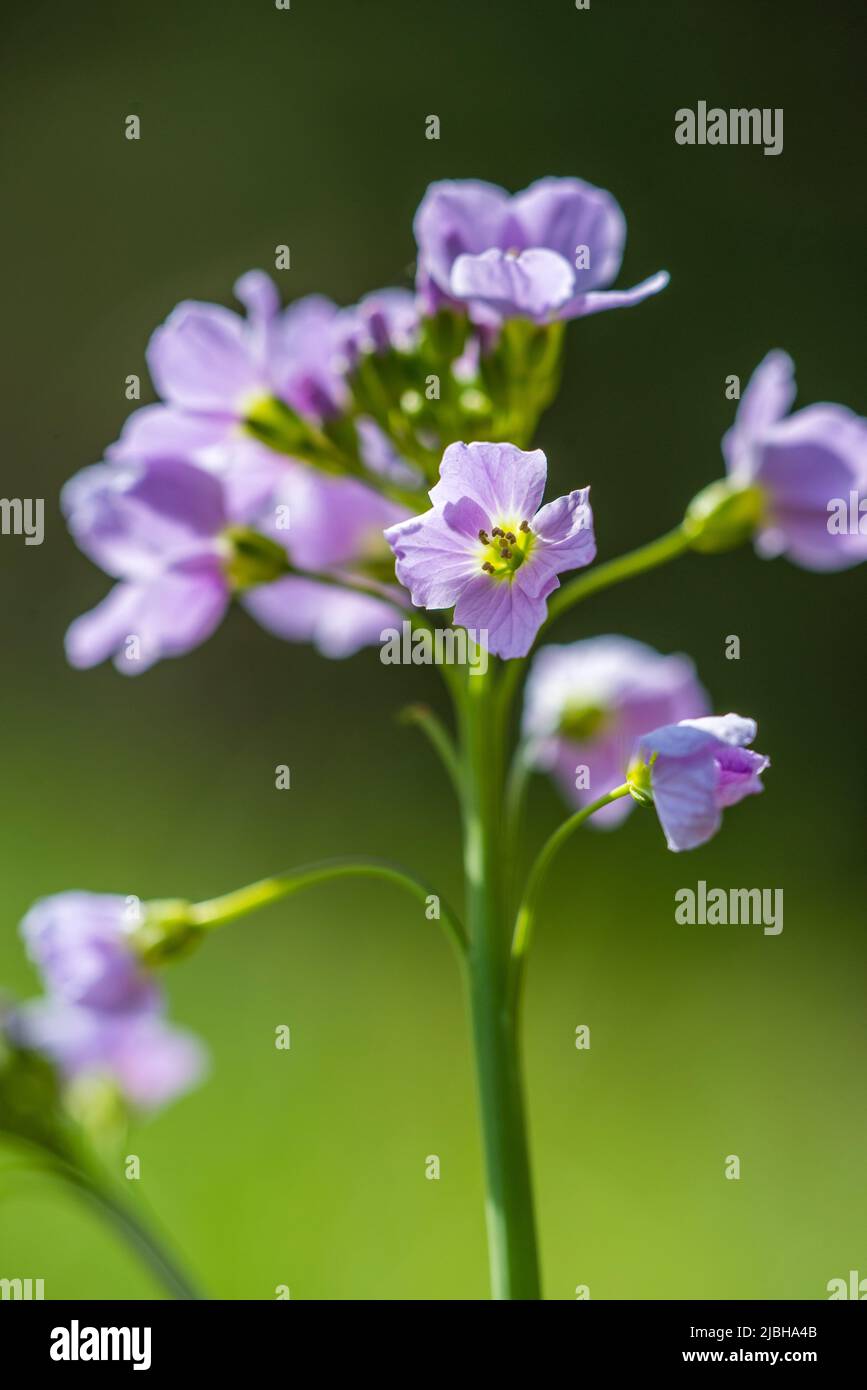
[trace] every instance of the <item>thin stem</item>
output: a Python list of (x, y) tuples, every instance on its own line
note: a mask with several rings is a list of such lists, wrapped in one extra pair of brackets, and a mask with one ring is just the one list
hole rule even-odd
[(192, 905), (188, 914), (193, 925), (210, 928), (235, 920), (272, 902), (278, 901), (314, 884), (344, 877), (374, 877), (399, 884), (427, 905), (431, 897), (438, 897), (443, 926), (462, 957), (466, 948), (466, 936), (462, 925), (440, 894), (435, 894), (428, 884), (396, 865), (374, 859), (348, 858), (322, 861), (296, 868), (285, 873), (265, 879), (213, 899)]
[(625, 783), (567, 818), (548, 839), (540, 851), (529, 873), (523, 898), (517, 914), (511, 948), (512, 980), (512, 995), (514, 1006), (518, 1005), (523, 963), (530, 945), (538, 896), (548, 870), (559, 849), (572, 834), (577, 829), (598, 810), (629, 793), (629, 784)]
[(399, 717), (403, 723), (416, 727), (425, 735), (439, 757), (449, 776), (460, 804), (463, 800), (464, 792), (462, 770), (453, 738), (441, 719), (427, 706), (419, 704), (406, 707)]
[[(114, 1194), (100, 1178), (69, 1161), (25, 1141), (21, 1147), (32, 1155), (26, 1171), (44, 1173), (59, 1179), (92, 1204), (95, 1208), (142, 1259), (175, 1300), (198, 1301), (203, 1297), (152, 1230), (141, 1221), (127, 1203)], [(0, 1176), (8, 1174), (11, 1165), (3, 1165)]]
[(176, 1300), (197, 1301), (204, 1297), (193, 1286), (173, 1258), (125, 1202), (121, 1202), (108, 1188), (71, 1168), (68, 1172), (61, 1170), (62, 1176), (104, 1214), (131, 1246), (142, 1258)]

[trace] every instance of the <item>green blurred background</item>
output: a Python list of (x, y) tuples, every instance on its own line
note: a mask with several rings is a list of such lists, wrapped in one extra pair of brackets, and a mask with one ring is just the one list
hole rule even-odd
[[(17, 922), (34, 897), (72, 887), (156, 896), (209, 896), (298, 861), (353, 851), (389, 854), (460, 895), (456, 814), (426, 747), (393, 717), (408, 700), (442, 698), (432, 671), (381, 666), (374, 651), (340, 664), (268, 638), (238, 611), (203, 650), (128, 682), (108, 668), (81, 675), (65, 667), (61, 639), (69, 619), (101, 598), (107, 583), (68, 540), (56, 504), (61, 482), (115, 438), (127, 411), (123, 378), (141, 372), (148, 333), (184, 297), (229, 301), (233, 279), (289, 242), (293, 268), (279, 277), (286, 298), (321, 289), (342, 302), (412, 275), (411, 215), (431, 178), (480, 176), (518, 189), (545, 173), (577, 174), (614, 191), (629, 220), (624, 286), (665, 265), (672, 286), (654, 302), (571, 326), (562, 396), (541, 427), (555, 491), (591, 482), (602, 558), (667, 530), (695, 490), (721, 472), (719, 441), (732, 416), (725, 375), (747, 376), (769, 346), (786, 346), (797, 362), (801, 401), (840, 400), (864, 412), (863, 302), (853, 293), (862, 261), (864, 7), (858, 4), (603, 3), (437, 0), (296, 0), (282, 13), (268, 0), (153, 0), (146, 6), (29, 4), (7, 11), (2, 83), (6, 385), (3, 495), (46, 497), (44, 546), (2, 538), (0, 983), (24, 996), (38, 987), (17, 939)], [(546, 1296), (569, 1299), (585, 1283), (594, 1298), (824, 1298), (828, 1279), (867, 1268), (864, 1084), (865, 1049), (863, 571), (821, 578), (744, 554), (688, 560), (573, 612), (557, 639), (617, 630), (694, 656), (718, 707), (756, 715), (772, 766), (765, 795), (728, 814), (724, 834), (687, 858), (668, 855), (653, 815), (637, 814), (613, 837), (589, 833), (558, 861), (529, 973), (526, 1054)], [(436, 928), (388, 885), (328, 886), (227, 929), (169, 977), (172, 1017), (205, 1037), (214, 1057), (209, 1081), (132, 1135), (144, 1172), (129, 1198), (156, 1215), (206, 1289), (218, 1298), (271, 1298), (282, 1283), (299, 1299), (486, 1297), (483, 1195), (466, 1024), (451, 952)], [(47, 1297), (153, 1297), (161, 1292), (111, 1232), (45, 1179), (11, 1174), (0, 1186), (0, 1275), (44, 1277)], [(758, 148), (681, 148), (674, 143), (674, 110), (698, 103), (784, 107), (785, 153), (767, 159)], [(755, 927), (677, 927), (672, 894), (702, 877), (711, 885), (783, 887), (786, 929), (774, 939)], [(537, 843), (561, 814), (555, 791), (541, 782), (531, 792), (531, 837)], [(274, 790), (275, 764), (292, 766), (292, 791)], [(277, 1023), (292, 1027), (291, 1052), (274, 1050)], [(123, 139), (127, 114), (141, 115), (141, 142)], [(577, 1024), (591, 1025), (591, 1051), (575, 1051)], [(741, 1156), (740, 1182), (722, 1176), (729, 1153)], [(424, 1179), (429, 1153), (441, 1157), (441, 1181)], [(440, 142), (423, 138), (429, 113), (442, 121)], [(740, 662), (723, 657), (730, 633), (742, 639)]]

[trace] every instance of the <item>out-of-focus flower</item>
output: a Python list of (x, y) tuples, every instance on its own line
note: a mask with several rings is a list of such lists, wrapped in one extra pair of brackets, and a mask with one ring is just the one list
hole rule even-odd
[(753, 374), (740, 401), (734, 424), (722, 441), (731, 485), (757, 497), (756, 548), (765, 558), (783, 554), (802, 567), (817, 571), (842, 570), (867, 559), (867, 422), (840, 404), (816, 404), (786, 416), (796, 394), (793, 361), (781, 350), (769, 353)]
[(546, 482), (547, 462), (543, 451), (524, 452), (509, 443), (455, 443), (446, 450), (440, 468), (440, 480), (430, 492), (432, 510), (391, 527), (385, 535), (395, 553), (397, 577), (410, 591), (414, 605), (431, 609), (455, 607), (454, 622), (481, 631), (481, 639), (491, 652), (506, 659), (526, 655), (545, 617), (547, 597), (559, 586), (558, 574), (590, 564), (596, 553), (588, 488), (579, 489), (539, 509)]
[(624, 292), (605, 289), (617, 275), (622, 259), (626, 230), (623, 212), (611, 194), (575, 178), (543, 178), (514, 196), (498, 186), (476, 180), (436, 182), (429, 187), (417, 211), (414, 226), (419, 250), (417, 287), (430, 313), (444, 304), (463, 303), (484, 321), (523, 316), (538, 322), (577, 318), (607, 309), (633, 305), (665, 288), (669, 277), (662, 271)]
[(709, 840), (720, 828), (723, 810), (762, 790), (761, 775), (769, 765), (769, 759), (747, 748), (756, 736), (756, 722), (731, 713), (724, 716), (682, 720), (646, 734), (639, 741), (637, 758), (630, 771), (629, 781), (637, 800), (652, 798), (670, 850), (677, 851), (691, 849)]
[(39, 969), (48, 992), (67, 1003), (110, 1011), (155, 1008), (159, 1001), (158, 991), (132, 944), (132, 935), (140, 917), (137, 905), (118, 895), (70, 891), (44, 898), (34, 904), (20, 924), (29, 956)]
[(144, 1110), (156, 1108), (191, 1088), (202, 1077), (206, 1066), (206, 1053), (199, 1041), (189, 1033), (173, 1028), (156, 1012), (105, 1012), (68, 1003), (48, 997), (31, 1001), (16, 1009), (6, 1027), (16, 1043), (51, 1059), (68, 1082), (86, 1078), (111, 1080), (134, 1107)]
[[(622, 784), (641, 735), (661, 726), (707, 713), (711, 706), (690, 659), (681, 655), (663, 656), (648, 645), (622, 636), (601, 636), (565, 645), (543, 647), (533, 660), (527, 683), (522, 728), (531, 762), (553, 775), (575, 807), (586, 805)], [(593, 825), (612, 826), (620, 823), (634, 803), (624, 796), (598, 811), (589, 822)]]
[(288, 567), (282, 550), (271, 541), (231, 522), (224, 492), (217, 478), (190, 464), (163, 460), (138, 468), (99, 464), (78, 474), (63, 489), (62, 504), (72, 536), (86, 555), (119, 582), (98, 606), (72, 623), (65, 638), (68, 658), (75, 667), (91, 667), (111, 656), (117, 669), (126, 674), (139, 674), (161, 659), (190, 651), (210, 636), (222, 620), (234, 589), (276, 577)]
[[(284, 640), (312, 642), (322, 654), (335, 658), (349, 656), (363, 646), (377, 644), (383, 629), (393, 624), (406, 598), (394, 583), (394, 559), (384, 536), (385, 529), (405, 516), (406, 511), (356, 480), (329, 479), (297, 467), (288, 471), (274, 511), (278, 517), (286, 507), (291, 522), (288, 529), (263, 524), (275, 541), (284, 545), (294, 568), (311, 572), (311, 577), (292, 576), (250, 590), (242, 597), (242, 603), (262, 626)], [(352, 584), (360, 582), (379, 589), (382, 598), (352, 590)], [(315, 581), (316, 574), (324, 575), (348, 587)]]

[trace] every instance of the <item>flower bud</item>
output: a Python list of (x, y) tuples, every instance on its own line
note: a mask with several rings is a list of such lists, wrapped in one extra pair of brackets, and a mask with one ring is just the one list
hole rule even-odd
[(222, 533), (229, 544), (229, 554), (224, 566), (225, 573), (235, 591), (244, 590), (259, 584), (272, 582), (290, 572), (290, 566), (286, 552), (279, 544), (251, 528), (243, 526), (231, 526)]
[(739, 546), (752, 536), (761, 522), (764, 510), (764, 493), (760, 487), (738, 484), (734, 479), (724, 479), (711, 484), (698, 493), (689, 505), (684, 518), (684, 527), (692, 548), (703, 553), (721, 552)]

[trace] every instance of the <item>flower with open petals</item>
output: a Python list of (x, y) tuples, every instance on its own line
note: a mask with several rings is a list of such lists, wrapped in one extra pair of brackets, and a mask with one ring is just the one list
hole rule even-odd
[(606, 289), (620, 269), (626, 233), (624, 214), (611, 194), (576, 178), (543, 178), (514, 196), (498, 186), (475, 180), (437, 182), (429, 187), (417, 211), (414, 226), (418, 249), (418, 290), (430, 310), (457, 301), (480, 313), (483, 321), (521, 316), (539, 322), (580, 317), (613, 308), (633, 305), (665, 288), (669, 276), (661, 271), (626, 291)]
[[(534, 658), (527, 681), (522, 729), (532, 763), (550, 772), (561, 786), (569, 802), (581, 808), (622, 784), (641, 735), (653, 728), (708, 713), (711, 707), (690, 659), (682, 655), (663, 656), (648, 645), (625, 637), (613, 635), (596, 637), (566, 645), (545, 645)], [(632, 799), (624, 797), (599, 810), (591, 819), (590, 825), (611, 827), (620, 823), (632, 808)]]
[(62, 504), (72, 536), (90, 559), (119, 581), (99, 606), (74, 621), (66, 635), (67, 656), (73, 666), (87, 668), (113, 656), (116, 668), (126, 674), (139, 674), (164, 657), (176, 656), (195, 648), (216, 630), (229, 604), (231, 591), (221, 537), (229, 525), (222, 488), (217, 478), (189, 464), (163, 461), (138, 469), (99, 464), (76, 475), (63, 489)]
[(430, 492), (431, 511), (388, 528), (386, 536), (396, 556), (396, 573), (417, 606), (432, 609), (455, 607), (454, 622), (480, 633), (480, 640), (493, 654), (507, 658), (526, 656), (546, 615), (546, 599), (559, 585), (558, 574), (590, 564), (596, 553), (588, 488), (579, 489), (540, 508), (548, 466), (543, 451), (525, 452), (509, 443), (454, 443), (444, 452), (439, 481)]
[(70, 531), (82, 551), (118, 582), (99, 606), (75, 620), (66, 634), (66, 652), (71, 665), (86, 669), (112, 656), (117, 669), (125, 674), (139, 674), (159, 660), (189, 652), (208, 638), (221, 622), (234, 592), (275, 579), (290, 568), (283, 548), (251, 528), (233, 523), (224, 489), (216, 476), (183, 461), (158, 460), (139, 467), (104, 464), (85, 469), (68, 482), (61, 498)]
[(760, 778), (770, 760), (746, 747), (755, 739), (756, 722), (731, 713), (724, 716), (682, 720), (647, 733), (639, 741), (637, 759), (630, 772), (629, 781), (637, 800), (652, 798), (670, 850), (679, 851), (695, 848), (713, 837), (720, 827), (723, 810), (764, 789)]
[(722, 440), (730, 481), (755, 493), (759, 518), (755, 546), (765, 558), (783, 554), (805, 569), (820, 571), (842, 570), (867, 559), (867, 421), (839, 404), (815, 404), (787, 416), (796, 392), (793, 361), (782, 351), (770, 352), (753, 374), (740, 401), (734, 424)]

